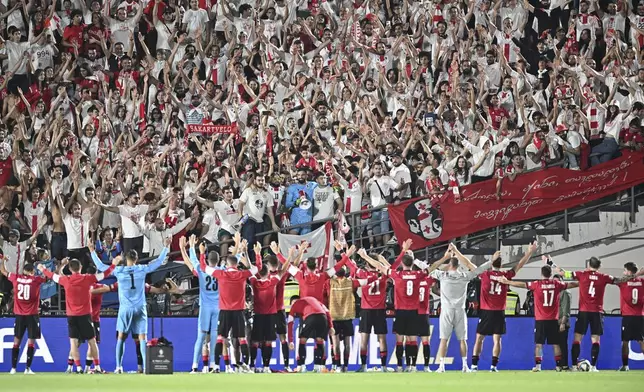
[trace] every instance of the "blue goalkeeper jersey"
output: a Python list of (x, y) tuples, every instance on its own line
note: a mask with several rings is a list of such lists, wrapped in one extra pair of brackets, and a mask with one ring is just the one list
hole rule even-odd
[(117, 280), (118, 284), (118, 293), (120, 309), (146, 309), (145, 282), (146, 275), (158, 269), (169, 253), (169, 249), (165, 247), (157, 259), (146, 265), (122, 266), (116, 267), (113, 273)]
[(218, 281), (212, 276), (201, 270), (197, 256), (194, 247), (191, 247), (189, 252), (190, 260), (198, 276), (199, 282), (199, 301), (201, 309), (219, 310), (219, 290)]

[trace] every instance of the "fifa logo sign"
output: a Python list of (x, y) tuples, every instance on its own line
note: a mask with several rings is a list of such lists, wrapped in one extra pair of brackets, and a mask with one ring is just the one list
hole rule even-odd
[[(13, 341), (14, 333), (13, 328), (0, 328), (0, 363), (4, 363), (6, 354), (9, 360), (11, 355), (11, 350), (13, 347)], [(44, 363), (54, 363), (54, 361), (48, 346), (43, 335), (41, 338), (36, 340), (34, 358), (42, 358)], [(26, 363), (27, 357), (27, 351), (25, 348), (27, 344), (27, 338), (22, 341), (21, 354), (19, 357), (19, 363)], [(10, 360), (6, 361), (10, 363)]]

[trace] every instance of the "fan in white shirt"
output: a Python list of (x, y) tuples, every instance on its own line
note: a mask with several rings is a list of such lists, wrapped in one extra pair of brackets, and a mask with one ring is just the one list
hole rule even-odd
[(393, 154), (392, 159), (393, 166), (390, 171), (390, 175), (399, 186), (393, 193), (393, 198), (396, 199), (401, 200), (409, 198), (411, 194), (410, 183), (411, 185), (411, 174), (409, 169), (403, 162), (402, 156), (397, 152)]
[(229, 186), (224, 186), (222, 189), (224, 200), (214, 202), (203, 198), (193, 194), (194, 199), (201, 204), (210, 208), (205, 214), (203, 221), (202, 236), (212, 243), (221, 241), (220, 247), (221, 255), (227, 255), (228, 243), (237, 231), (235, 226), (239, 220), (239, 199), (233, 199), (234, 195), (233, 189)]
[(46, 225), (46, 222), (42, 222), (38, 229), (25, 241), (19, 242), (20, 236), (20, 232), (15, 229), (9, 230), (8, 241), (3, 244), (2, 249), (5, 262), (5, 267), (9, 273), (22, 274), (25, 262), (25, 255), (29, 247), (36, 239)]
[(117, 206), (110, 206), (100, 203), (99, 206), (106, 211), (120, 214), (121, 218), (123, 245), (124, 252), (126, 253), (130, 250), (136, 250), (139, 255), (143, 252), (143, 247), (144, 243), (140, 223), (141, 219), (149, 211), (153, 211), (158, 209), (165, 204), (172, 194), (165, 195), (156, 205), (152, 206), (143, 204), (139, 204), (140, 198), (139, 194), (135, 191), (130, 191), (127, 197), (125, 204)]

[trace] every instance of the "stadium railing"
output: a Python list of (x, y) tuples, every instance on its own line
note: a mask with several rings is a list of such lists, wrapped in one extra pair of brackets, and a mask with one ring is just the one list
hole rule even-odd
[[(463, 237), (452, 239), (464, 254), (475, 255), (491, 255), (503, 245), (526, 245), (533, 241), (536, 235), (562, 235), (565, 241), (569, 240), (568, 224), (575, 222), (593, 221), (600, 211), (612, 211), (628, 213), (630, 222), (635, 222), (635, 216), (638, 210), (638, 202), (644, 202), (644, 191), (641, 186), (629, 188), (626, 197), (619, 198), (624, 192), (617, 193), (605, 198), (543, 217), (473, 233)], [(370, 236), (367, 232), (367, 228), (378, 224), (384, 220), (362, 219), (363, 214), (370, 214), (386, 207), (368, 208), (354, 213), (343, 214), (351, 229), (345, 236), (348, 242), (362, 246), (368, 245)], [(180, 281), (184, 281), (193, 277), (182, 263), (168, 262), (152, 274), (151, 283), (159, 282), (168, 276)], [(445, 241), (414, 252), (418, 259), (431, 260), (441, 257), (449, 242)], [(389, 259), (394, 259), (399, 251), (399, 246), (393, 239), (387, 244), (371, 247), (372, 252), (380, 253)], [(186, 292), (186, 299), (183, 305), (173, 305), (174, 313), (193, 314), (195, 305), (190, 298), (198, 287), (190, 287)], [(279, 232), (286, 232), (295, 228), (307, 227), (317, 224), (336, 221), (334, 217), (281, 228)], [(63, 307), (60, 293), (52, 300), (48, 314), (61, 314)], [(271, 230), (256, 234), (260, 237), (271, 236), (271, 240), (277, 240), (277, 231)], [(390, 226), (390, 231), (378, 234), (395, 239), (395, 234)], [(180, 256), (180, 251), (170, 252), (170, 259)], [(222, 243), (209, 244), (209, 249), (217, 249)], [(140, 259), (141, 263), (147, 263), (150, 259)], [(116, 304), (104, 303), (108, 308)]]

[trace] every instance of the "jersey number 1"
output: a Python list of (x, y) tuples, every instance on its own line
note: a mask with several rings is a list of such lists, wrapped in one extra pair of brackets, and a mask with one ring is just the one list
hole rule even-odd
[(131, 287), (130, 289), (134, 290), (136, 288), (135, 285), (134, 281), (134, 277), (133, 273), (131, 273), (129, 274), (131, 281)]

